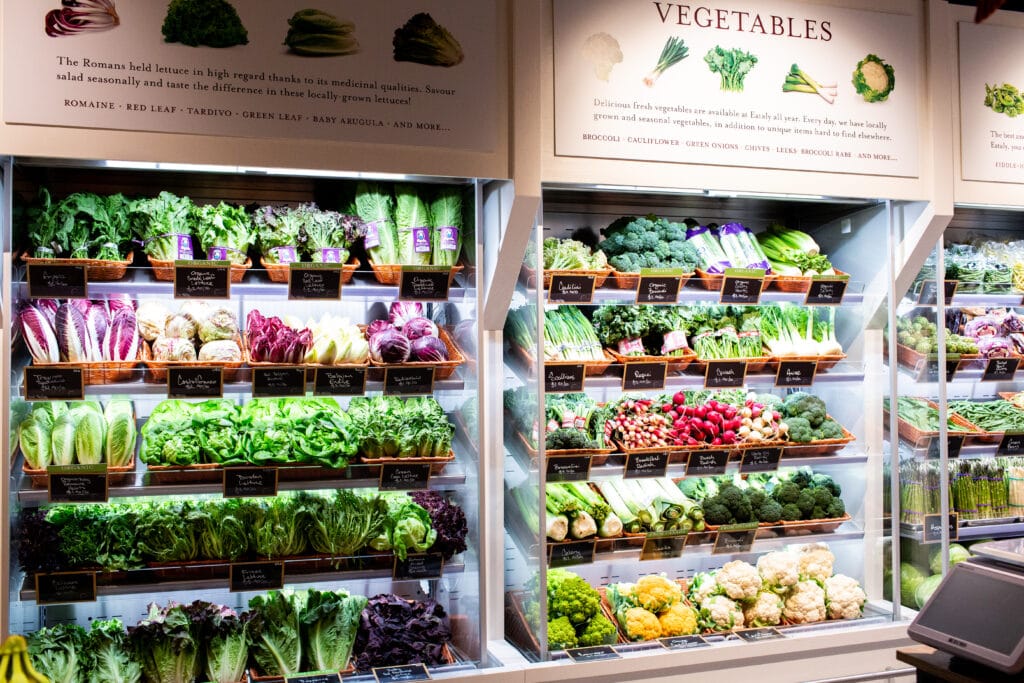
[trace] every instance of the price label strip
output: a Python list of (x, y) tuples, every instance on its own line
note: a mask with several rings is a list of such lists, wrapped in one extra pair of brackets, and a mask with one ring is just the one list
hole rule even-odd
[(733, 554), (750, 552), (756, 537), (758, 529), (757, 523), (723, 526), (719, 528), (713, 548), (712, 554)]
[[(948, 457), (951, 459), (959, 457), (965, 442), (966, 436), (961, 434), (951, 434), (947, 436), (948, 449), (947, 447)], [(937, 436), (933, 436), (930, 440), (926, 457), (932, 459), (936, 459), (941, 457), (941, 439)]]
[(708, 389), (739, 388), (744, 385), (748, 365), (742, 361), (708, 361), (706, 369), (704, 386)]
[(674, 532), (648, 532), (645, 538), (640, 557), (640, 561), (672, 559), (681, 557), (685, 548), (687, 537), (686, 533)]
[(782, 448), (755, 448), (744, 450), (740, 467), (741, 474), (764, 472), (772, 472), (777, 471), (783, 450)]
[(764, 283), (765, 271), (760, 269), (729, 268), (725, 270), (720, 297), (720, 304), (758, 304), (760, 299)]
[(174, 264), (174, 276), (173, 295), (175, 299), (183, 298), (188, 299), (230, 299), (230, 262), (226, 261), (192, 260), (176, 260)]
[(1020, 362), (1020, 358), (989, 358), (986, 364), (981, 381), (1012, 381), (1018, 369)]
[(83, 265), (45, 264), (35, 264), (29, 263), (27, 267), (28, 293), (29, 298), (88, 299), (88, 290), (87, 267)]
[(305, 395), (306, 381), (306, 369), (302, 367), (254, 367), (252, 371), (252, 396), (258, 398), (285, 397), (301, 397)]
[[(932, 306), (937, 305), (937, 287), (934, 279), (923, 283), (918, 302), (919, 304)], [(944, 280), (944, 298), (945, 306), (951, 306), (959, 284), (958, 280)]]
[(697, 476), (715, 476), (724, 474), (728, 466), (729, 452), (724, 450), (713, 450), (709, 451), (694, 451), (689, 454), (687, 464), (685, 475), (686, 477)]
[(1005, 432), (1002, 438), (997, 451), (997, 456), (1015, 456), (1024, 454), (1024, 433), (1016, 432)]
[(588, 304), (592, 302), (595, 288), (595, 277), (591, 275), (572, 275), (554, 274), (551, 279), (551, 283), (548, 295), (548, 301), (552, 303), (565, 303)]
[(636, 299), (636, 304), (675, 304), (678, 300), (678, 295), (681, 288), (683, 273), (681, 269), (641, 269)]
[(658, 639), (662, 646), (669, 650), (685, 650), (711, 646), (702, 636), (696, 635), (681, 636), (669, 637)]
[[(959, 368), (961, 360), (958, 354), (947, 354), (946, 367), (946, 382), (952, 382)], [(925, 362), (925, 375), (923, 380), (929, 382), (937, 382), (939, 375), (939, 363), (937, 359), (931, 358)]]
[[(938, 543), (942, 541), (942, 514), (930, 514), (924, 516), (923, 538), (921, 543), (926, 544)], [(949, 532), (949, 541), (958, 541), (959, 521), (959, 514), (954, 512), (949, 514), (947, 521)]]
[(805, 306), (840, 306), (849, 284), (849, 276), (813, 276), (805, 300)]
[(245, 563), (232, 563), (229, 568), (229, 591), (236, 592), (279, 590), (284, 587), (284, 562), (247, 562)]
[(546, 393), (574, 393), (583, 391), (585, 372), (585, 365), (544, 365), (544, 381)]
[(385, 368), (384, 391), (385, 395), (428, 395), (433, 393), (435, 377), (435, 367), (415, 367), (409, 368), (389, 367)]
[(215, 367), (169, 367), (167, 371), (168, 398), (223, 398), (223, 368)]
[(767, 640), (772, 640), (784, 638), (784, 634), (775, 628), (769, 627), (761, 628), (741, 629), (735, 632), (741, 639), (747, 642), (757, 642)]
[(557, 543), (549, 545), (549, 567), (562, 567), (574, 565), (593, 563), (596, 547), (595, 541), (586, 541)]
[(580, 663), (598, 661), (621, 659), (621, 655), (612, 647), (607, 645), (578, 648), (570, 648), (565, 650), (566, 653), (574, 663)]
[(337, 672), (314, 672), (312, 673), (302, 673), (285, 677), (285, 683), (341, 683), (341, 674)]
[(431, 465), (427, 463), (387, 463), (381, 465), (380, 477), (378, 487), (381, 491), (400, 491), (423, 490), (428, 488), (431, 474)]
[(289, 264), (288, 293), (289, 300), (339, 300), (341, 296), (343, 275), (342, 264), (326, 263), (302, 263), (294, 262)]
[(314, 396), (361, 396), (365, 394), (366, 386), (366, 367), (335, 367), (331, 368), (317, 367), (314, 371)]
[(270, 467), (224, 467), (223, 472), (223, 498), (276, 497), (278, 492), (278, 469)]
[(48, 502), (53, 503), (92, 503), (107, 502), (109, 498), (109, 477), (106, 463), (93, 465), (71, 465), (61, 466), (51, 465), (47, 468), (48, 482)]
[(547, 456), (546, 480), (550, 482), (587, 481), (590, 477), (592, 455), (576, 455), (574, 456)]
[(25, 366), (23, 373), (23, 385), (25, 389), (25, 397), (27, 401), (63, 401), (72, 400), (79, 401), (84, 400), (85, 389), (83, 368), (56, 368), (41, 366)]
[(372, 672), (374, 677), (378, 683), (394, 683), (410, 681), (430, 680), (431, 676), (428, 670), (423, 663), (397, 666), (383, 667), (372, 668)]
[(623, 391), (664, 390), (667, 372), (667, 363), (663, 362), (653, 363), (625, 363), (623, 371)]
[(444, 560), (442, 555), (438, 553), (422, 553), (420, 554), (408, 554), (406, 560), (402, 561), (396, 555), (393, 568), (393, 580), (428, 580), (441, 578), (443, 571)]
[(817, 361), (780, 361), (775, 381), (775, 387), (809, 387), (813, 385), (818, 365)]
[(36, 605), (69, 604), (74, 603), (95, 602), (97, 598), (97, 577), (95, 572), (62, 572), (49, 574), (35, 574)]
[(669, 458), (669, 452), (646, 452), (644, 453), (627, 453), (626, 461), (623, 478), (660, 478), (666, 475)]
[(449, 290), (451, 278), (451, 269), (427, 266), (407, 266), (402, 266), (399, 290), (399, 299), (415, 301), (447, 301), (449, 297)]

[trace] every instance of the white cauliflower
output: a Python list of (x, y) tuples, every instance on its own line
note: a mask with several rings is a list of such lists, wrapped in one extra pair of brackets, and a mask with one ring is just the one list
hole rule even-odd
[(599, 32), (588, 37), (583, 44), (582, 53), (585, 59), (592, 64), (596, 77), (604, 81), (608, 81), (613, 67), (623, 61), (623, 54), (617, 40), (607, 33)]
[(737, 560), (726, 563), (716, 574), (716, 580), (728, 597), (734, 600), (746, 600), (754, 598), (758, 593), (762, 586), (761, 576), (755, 567), (746, 562)]
[(693, 577), (690, 583), (689, 590), (689, 595), (691, 602), (698, 606), (702, 606), (710, 596), (721, 594), (722, 590), (717, 581), (714, 573), (699, 573)]
[(770, 591), (760, 591), (755, 600), (743, 609), (745, 622), (747, 626), (757, 627), (774, 626), (781, 623), (784, 600), (777, 594)]
[(793, 586), (784, 603), (783, 616), (794, 624), (820, 622), (826, 619), (825, 591), (819, 582), (812, 580), (802, 580)]
[(715, 595), (709, 597), (702, 605), (700, 611), (700, 623), (703, 628), (715, 631), (722, 631), (744, 627), (744, 615), (737, 603), (723, 595)]
[(799, 572), (798, 559), (796, 553), (785, 551), (774, 551), (758, 557), (757, 568), (766, 587), (769, 587), (774, 590), (786, 589), (799, 581)]
[(798, 554), (799, 575), (801, 579), (814, 579), (823, 582), (832, 575), (835, 557), (826, 544), (809, 544), (802, 547)]
[(832, 619), (848, 619), (860, 617), (866, 600), (866, 594), (855, 579), (845, 575), (838, 574), (829, 578), (825, 581), (825, 590), (827, 601), (828, 617)]

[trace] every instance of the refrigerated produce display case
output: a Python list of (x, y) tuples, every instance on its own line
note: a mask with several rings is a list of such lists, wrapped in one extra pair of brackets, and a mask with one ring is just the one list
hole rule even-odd
[[(529, 660), (593, 660), (782, 638), (791, 639), (894, 622), (882, 552), (889, 543), (883, 517), (881, 334), (874, 313), (886, 304), (890, 266), (886, 257), (894, 218), (893, 203), (867, 200), (771, 198), (689, 191), (548, 185), (505, 326), (505, 381), (506, 636)], [(830, 261), (792, 265), (769, 234), (785, 239), (804, 239), (804, 253), (818, 252)], [(676, 243), (686, 233), (707, 245), (698, 253)], [(749, 256), (754, 240), (767, 255)]]
[[(474, 670), (486, 662), (481, 620), (477, 340), (477, 240), (483, 181), (413, 176), (397, 183), (363, 174), (359, 180), (269, 173), (140, 170), (104, 164), (17, 158), (4, 168), (5, 213), (15, 224), (4, 236), (4, 362), (10, 387), (3, 400), (10, 430), (4, 525), (13, 531), (3, 573), (10, 586), (6, 632), (31, 634), (32, 647), (86, 649), (100, 641), (124, 648), (123, 628), (142, 649), (156, 651), (172, 637), (186, 639), (203, 662), (203, 640), (236, 638), (248, 618), (253, 680), (283, 680), (282, 675), (327, 669), (370, 679), (372, 668), (422, 662), (433, 675)], [(65, 243), (91, 245), (81, 253), (64, 254)], [(302, 623), (302, 643), (286, 637)], [(180, 235), (191, 232), (191, 255)]]

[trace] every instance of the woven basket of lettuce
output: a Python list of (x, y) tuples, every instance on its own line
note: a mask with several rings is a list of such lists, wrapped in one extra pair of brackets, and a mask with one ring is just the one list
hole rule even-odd
[(396, 184), (393, 189), (384, 184), (360, 182), (357, 187), (353, 210), (365, 224), (364, 244), (374, 275), (379, 282), (386, 285), (399, 285), (403, 266), (433, 266), (450, 269), (449, 283), (454, 282), (455, 275), (464, 268), (458, 262), (462, 249), (464, 220), (463, 211), (471, 207), (463, 205), (463, 188), (454, 186), (420, 187), (409, 184)]
[(391, 396), (375, 396), (371, 398), (357, 396), (350, 401), (347, 412), (352, 424), (352, 433), (358, 435), (358, 454), (363, 464), (374, 465), (401, 463), (429, 463), (432, 476), (442, 473), (446, 465), (455, 458), (452, 448), (455, 428), (439, 403), (432, 397), (413, 397), (405, 399)]
[(225, 307), (215, 307), (203, 301), (188, 301), (174, 314), (160, 303), (146, 302), (140, 305), (137, 314), (139, 330), (142, 338), (142, 351), (143, 361), (148, 371), (145, 375), (145, 381), (159, 383), (167, 381), (167, 368), (172, 367), (223, 367), (223, 382), (236, 381), (245, 359), (244, 349), (236, 315)]
[(91, 385), (130, 381), (142, 355), (133, 302), (124, 298), (113, 297), (105, 301), (71, 300), (61, 304), (52, 299), (39, 299), (20, 307), (17, 317), (18, 327), (35, 366), (62, 366), (82, 368), (84, 384)]
[[(602, 287), (613, 272), (613, 268), (608, 263), (607, 256), (601, 250), (594, 250), (585, 243), (572, 239), (545, 238), (542, 247), (543, 255), (543, 287), (546, 291), (551, 285), (552, 277), (556, 275), (589, 276), (594, 278), (594, 288)], [(537, 271), (529, 265), (537, 263), (536, 247), (533, 241), (528, 244), (526, 257), (521, 268), (520, 280), (525, 285), (532, 288), (537, 286)]]
[(772, 271), (776, 276), (771, 283), (772, 287), (781, 291), (795, 293), (804, 293), (808, 291), (813, 277), (818, 275), (843, 276), (848, 274), (834, 268), (828, 257), (822, 253), (819, 245), (808, 233), (788, 228), (773, 222), (766, 231), (756, 235), (757, 242), (768, 259)]
[(687, 345), (686, 331), (690, 323), (683, 315), (683, 309), (667, 306), (640, 305), (618, 306), (601, 306), (592, 313), (592, 324), (599, 339), (618, 363), (667, 363), (667, 372), (679, 372), (685, 369), (697, 355)]
[(106, 464), (109, 484), (118, 485), (128, 483), (134, 476), (136, 441), (136, 424), (133, 404), (126, 400), (110, 400), (104, 409), (97, 401), (37, 403), (18, 427), (18, 444), (23, 456), (22, 471), (35, 487), (44, 488), (48, 486), (47, 470), (50, 466)]
[(134, 253), (130, 247), (132, 235), (130, 216), (134, 202), (121, 194), (103, 195), (87, 192), (77, 192), (55, 202), (45, 188), (41, 188), (36, 201), (23, 211), (21, 225), (29, 246), (20, 259), (29, 266), (52, 264), (85, 266), (88, 281), (112, 281), (122, 279), (133, 261)]
[(342, 264), (342, 283), (349, 283), (360, 264), (359, 260), (351, 256), (350, 250), (354, 243), (365, 234), (365, 226), (358, 217), (320, 209), (312, 202), (297, 207), (281, 206), (262, 206), (254, 212), (253, 223), (261, 256), (260, 261), (272, 282), (285, 283), (289, 282), (290, 264), (296, 262), (333, 263)]
[(681, 286), (692, 276), (700, 261), (699, 252), (687, 241), (685, 225), (649, 215), (642, 217), (624, 217), (616, 220), (602, 231), (604, 239), (598, 244), (598, 249), (605, 254), (614, 271), (615, 286), (622, 289), (635, 289), (639, 286), (641, 269), (672, 269), (680, 272)]

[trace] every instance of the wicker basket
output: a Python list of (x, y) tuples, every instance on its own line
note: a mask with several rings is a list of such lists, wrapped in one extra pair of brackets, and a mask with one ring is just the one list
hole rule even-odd
[[(619, 289), (629, 289), (636, 290), (639, 286), (641, 277), (640, 273), (624, 272), (613, 270), (613, 279), (615, 287)], [(694, 275), (692, 272), (671, 277), (679, 277), (681, 290)]]
[(100, 385), (131, 381), (134, 377), (135, 369), (145, 358), (145, 351), (143, 350), (146, 345), (145, 341), (140, 341), (140, 349), (135, 361), (105, 361), (82, 363), (63, 363), (43, 364), (32, 361), (32, 367), (55, 368), (82, 368), (84, 385)]
[[(633, 641), (629, 640), (615, 616), (612, 606), (607, 596), (607, 586), (600, 586), (596, 589), (600, 596), (600, 602), (602, 614), (612, 622), (616, 627), (618, 643), (622, 644), (633, 642), (645, 642), (643, 641)], [(677, 579), (675, 582), (680, 586), (682, 594), (681, 602), (688, 606), (693, 607), (687, 597), (688, 585), (686, 580)]]
[[(155, 279), (162, 281), (166, 281), (173, 282), (175, 274), (175, 261), (171, 260), (164, 261), (151, 258), (149, 259)], [(230, 283), (237, 284), (242, 281), (247, 270), (252, 267), (252, 260), (248, 256), (243, 264), (238, 264), (232, 263), (230, 266)]]
[(842, 517), (834, 518), (792, 521), (782, 521), (781, 523), (784, 535), (795, 535), (812, 534), (831, 533), (835, 531), (844, 523), (850, 520), (852, 515), (845, 513)]
[(806, 444), (792, 444), (784, 447), (783, 452), (783, 457), (803, 457), (828, 455), (840, 451), (855, 440), (855, 436), (843, 427), (843, 431), (844, 437), (840, 439), (831, 439), (814, 441)]
[[(721, 291), (724, 281), (724, 274), (712, 274), (697, 268), (698, 284), (704, 289), (710, 291)], [(764, 281), (762, 288), (762, 292), (768, 289), (771, 284), (777, 277), (775, 274), (766, 274), (763, 279)]]
[[(566, 276), (593, 276), (595, 280), (595, 289), (602, 287), (613, 273), (613, 268), (591, 270), (582, 269), (578, 270), (543, 269), (543, 289), (549, 290), (553, 275)], [(537, 284), (537, 271), (524, 263), (521, 267), (520, 274), (520, 281), (528, 288), (535, 288)]]
[(142, 341), (142, 358), (147, 370), (144, 378), (146, 382), (157, 383), (166, 382), (168, 374), (167, 369), (171, 367), (200, 368), (223, 368), (223, 382), (228, 383), (238, 381), (241, 370), (248, 358), (247, 348), (242, 337), (236, 337), (235, 340), (238, 344), (242, 354), (242, 360), (233, 362), (219, 361), (161, 361), (153, 360), (151, 348), (149, 342)]
[[(288, 284), (290, 276), (290, 264), (269, 263), (261, 255), (260, 260), (260, 265), (267, 271), (268, 277), (272, 282)], [(342, 277), (341, 281), (344, 285), (350, 283), (356, 270), (362, 265), (360, 260), (354, 257), (351, 261), (342, 266)]]
[(438, 336), (447, 346), (449, 361), (429, 361), (425, 362), (409, 361), (402, 363), (380, 363), (371, 360), (368, 378), (378, 381), (383, 379), (385, 368), (435, 368), (435, 380), (449, 379), (454, 373), (457, 367), (465, 363), (466, 357), (446, 330), (438, 328)]
[[(615, 361), (607, 350), (603, 350), (605, 359), (601, 361), (576, 361), (548, 360), (544, 361), (544, 366), (572, 366), (583, 365), (585, 368), (585, 376), (599, 376), (604, 374)], [(530, 375), (535, 377), (536, 361), (530, 352), (514, 344), (510, 346), (512, 350), (530, 369)]]
[(454, 452), (449, 452), (449, 455), (441, 457), (417, 457), (395, 458), (368, 458), (360, 455), (359, 460), (363, 464), (376, 466), (381, 465), (416, 464), (430, 464), (430, 475), (435, 476), (442, 474), (446, 466), (456, 458)]
[[(769, 356), (759, 356), (759, 357), (715, 359), (709, 362), (745, 362), (747, 366), (747, 374), (759, 373), (763, 371), (773, 359)], [(691, 361), (689, 368), (691, 372), (695, 371), (699, 374), (705, 374), (709, 361), (698, 356)]]
[(832, 368), (847, 357), (845, 353), (820, 356), (771, 356), (771, 362), (776, 365), (783, 362), (817, 362), (816, 372), (824, 372)]
[[(557, 457), (580, 456), (588, 455), (591, 456), (591, 467), (605, 465), (609, 455), (615, 451), (615, 448), (606, 448), (602, 449), (545, 449), (545, 457)], [(529, 440), (520, 432), (516, 431), (516, 435), (524, 449), (531, 458), (537, 458), (539, 454), (538, 450), (530, 444)]]
[(635, 363), (667, 363), (667, 373), (674, 373), (683, 372), (696, 358), (696, 353), (689, 349), (685, 349), (686, 353), (682, 356), (656, 356), (652, 355), (630, 356), (623, 355), (610, 348), (605, 351), (614, 358), (615, 362), (620, 364)]
[[(775, 275), (771, 281), (771, 288), (779, 291), (791, 293), (807, 293), (810, 287), (812, 280), (812, 276), (791, 276)], [(849, 274), (834, 268), (835, 276), (849, 276)], [(766, 282), (766, 289), (769, 285)]]
[[(931, 439), (939, 436), (939, 431), (925, 431), (918, 429), (898, 416), (898, 433), (900, 438), (914, 447), (920, 447), (928, 444)], [(949, 436), (976, 436), (983, 433), (983, 431), (956, 413), (948, 413), (948, 417), (953, 423), (965, 428), (966, 431), (950, 431)], [(889, 419), (889, 410), (883, 408), (884, 416), (887, 424)], [(938, 405), (931, 401), (926, 401), (930, 407), (938, 410)]]
[[(133, 454), (128, 465), (116, 467), (108, 467), (108, 486), (121, 486), (130, 485), (134, 477), (135, 465), (135, 455)], [(31, 469), (27, 467), (27, 463), (23, 460), (22, 467), (22, 471), (25, 477), (29, 479), (34, 488), (47, 488), (49, 483), (47, 469)]]
[[(392, 286), (396, 286), (400, 284), (403, 265), (399, 264), (375, 264), (371, 259), (369, 263), (375, 277), (380, 284)], [(460, 264), (452, 267), (449, 276), (449, 286), (453, 285), (455, 276), (465, 268)]]
[[(897, 344), (897, 361), (899, 365), (912, 370), (916, 370), (923, 364), (929, 360), (929, 354), (923, 354), (910, 347), (901, 344)], [(972, 362), (981, 358), (980, 352), (975, 354), (959, 354), (960, 361), (957, 367), (958, 370), (968, 367)], [(883, 345), (883, 357), (888, 359), (888, 342)], [(937, 360), (937, 357), (930, 359)]]
[(118, 261), (94, 259), (50, 258), (37, 258), (31, 257), (24, 253), (20, 257), (22, 261), (28, 265), (63, 265), (67, 266), (82, 265), (86, 267), (87, 281), (115, 281), (123, 278), (134, 261), (134, 251), (128, 253), (124, 261)]

